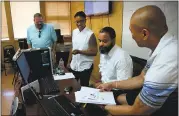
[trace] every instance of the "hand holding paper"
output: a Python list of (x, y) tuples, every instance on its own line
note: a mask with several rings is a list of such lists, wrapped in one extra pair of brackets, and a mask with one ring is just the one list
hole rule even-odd
[(114, 98), (113, 93), (111, 92), (101, 92), (99, 91), (101, 90), (92, 88), (86, 87), (81, 87), (81, 90), (76, 92), (75, 93), (76, 102), (85, 103), (101, 104), (115, 105), (116, 104)]

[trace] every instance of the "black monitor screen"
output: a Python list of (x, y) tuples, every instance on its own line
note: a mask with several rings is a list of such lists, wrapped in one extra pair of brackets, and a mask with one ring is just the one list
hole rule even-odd
[(28, 47), (27, 40), (25, 39), (18, 39), (19, 44), (19, 48), (22, 49), (28, 49)]
[(51, 56), (51, 52), (49, 48), (43, 48), (39, 49), (35, 49), (23, 51), (17, 60), (17, 64), (19, 68), (22, 78), (23, 76), (24, 81), (30, 83), (34, 81), (42, 78), (46, 78), (47, 77), (52, 78), (52, 72), (53, 70)]
[(26, 83), (28, 82), (28, 78), (30, 73), (30, 68), (25, 56), (24, 53), (22, 53), (17, 60), (17, 64), (19, 68), (20, 73), (22, 77)]

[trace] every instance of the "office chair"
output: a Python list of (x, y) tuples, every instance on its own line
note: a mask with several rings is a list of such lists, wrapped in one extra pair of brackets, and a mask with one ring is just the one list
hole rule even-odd
[(141, 72), (145, 66), (147, 61), (143, 59), (137, 57), (131, 56), (133, 63), (133, 76), (132, 77), (138, 76)]
[(64, 43), (63, 35), (61, 35), (61, 30), (59, 29), (55, 29), (56, 34), (57, 38), (57, 43), (65, 44)]
[(23, 39), (18, 39), (19, 47), (21, 49), (28, 49), (27, 39), (25, 38)]
[(13, 69), (14, 69), (15, 72), (17, 68), (16, 69), (16, 65), (12, 58), (13, 58), (13, 57), (15, 54), (15, 48), (11, 45), (7, 45), (3, 47), (4, 57), (4, 65), (5, 75), (7, 76), (6, 68), (6, 64), (10, 63), (11, 64)]

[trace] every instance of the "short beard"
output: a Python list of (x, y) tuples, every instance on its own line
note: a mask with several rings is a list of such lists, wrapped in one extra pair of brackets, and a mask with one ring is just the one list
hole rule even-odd
[(36, 26), (39, 30), (43, 28), (43, 24), (37, 24)]
[(100, 53), (102, 54), (106, 54), (112, 49), (114, 45), (112, 43), (110, 46), (104, 47), (99, 47)]

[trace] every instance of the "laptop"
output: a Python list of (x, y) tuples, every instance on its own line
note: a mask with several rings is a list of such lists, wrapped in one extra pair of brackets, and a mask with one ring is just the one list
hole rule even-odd
[(81, 108), (77, 106), (69, 100), (66, 96), (62, 95), (61, 96), (55, 97), (51, 98), (53, 97), (48, 98), (50, 97), (44, 97), (42, 98), (44, 99), (40, 100), (43, 110), (44, 108), (44, 113), (48, 116), (59, 116), (57, 115), (64, 116), (85, 116), (83, 112), (79, 109)]

